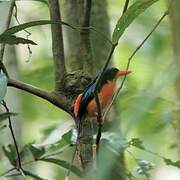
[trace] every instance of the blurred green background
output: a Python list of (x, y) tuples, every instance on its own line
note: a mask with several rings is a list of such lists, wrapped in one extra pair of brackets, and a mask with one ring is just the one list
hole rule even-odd
[[(178, 151), (180, 135), (177, 133), (179, 118), (176, 114), (180, 107), (177, 96), (177, 89), (175, 85), (175, 78), (179, 70), (175, 66), (173, 60), (173, 55), (171, 30), (169, 18), (165, 18), (159, 27), (132, 60), (130, 67), (132, 74), (128, 76), (127, 80), (123, 89), (119, 95), (117, 101), (121, 114), (119, 118), (121, 121), (121, 128), (124, 137), (129, 140), (134, 137), (142, 139), (146, 148), (158, 154), (176, 161), (179, 157)], [(53, 89), (53, 70), (51, 44), (51, 38), (50, 25), (40, 26), (28, 29), (31, 34), (30, 39), (34, 40), (38, 45), (31, 47), (32, 54), (30, 58), (26, 44), (15, 46), (17, 61), (16, 67), (11, 72), (13, 78), (16, 73), (18, 78), (26, 82), (48, 90)], [(20, 119), (17, 133), (22, 145), (30, 142), (41, 143), (58, 127), (66, 121), (73, 122), (70, 116), (54, 106), (39, 98), (23, 92), (18, 92), (18, 112), (20, 115), (16, 118)], [(115, 51), (113, 61), (117, 67), (122, 69), (126, 67), (128, 58), (152, 28), (164, 12), (167, 5), (165, 1), (160, 1), (144, 13), (128, 28)], [(138, 158), (148, 160), (154, 164), (154, 168), (151, 172), (152, 177), (149, 179), (156, 180), (180, 180), (180, 172), (176, 167), (166, 166), (161, 159), (147, 152), (134, 148), (130, 148), (131, 153)], [(18, 17), (21, 23), (39, 19), (49, 19), (48, 10), (45, 4), (32, 1), (17, 1)], [(37, 163), (34, 169), (40, 175), (54, 179), (63, 179), (64, 175), (64, 171), (55, 166), (44, 163)], [(108, 0), (108, 8), (111, 30), (112, 31), (120, 15), (123, 4), (123, 0)], [(126, 164), (129, 170), (140, 179), (146, 179), (145, 177), (138, 175), (135, 169), (137, 164), (129, 153), (125, 151)], [(62, 159), (71, 159), (66, 157), (71, 155), (71, 148), (58, 156)], [(5, 159), (0, 165), (0, 171), (5, 171), (7, 163)], [(14, 97), (14, 89), (9, 88), (7, 98)], [(2, 137), (6, 139), (8, 130), (6, 129), (1, 131)], [(0, 3), (0, 11), (3, 11), (3, 7), (6, 3)], [(3, 30), (3, 24), (5, 19), (1, 19), (1, 30)], [(26, 32), (21, 32), (20, 36), (26, 36)], [(16, 24), (14, 17), (13, 24)], [(2, 151), (0, 154), (3, 157)]]

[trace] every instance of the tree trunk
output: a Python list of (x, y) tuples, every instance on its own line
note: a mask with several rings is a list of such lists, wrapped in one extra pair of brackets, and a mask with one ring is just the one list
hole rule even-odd
[[(174, 59), (174, 63), (176, 64), (176, 67), (180, 67), (180, 12), (179, 14), (180, 6), (180, 1), (178, 0), (174, 0), (172, 3), (172, 5), (170, 13), (171, 26), (173, 42)], [(176, 110), (175, 113), (173, 124), (177, 134), (177, 144), (179, 143), (180, 135), (180, 110)], [(180, 73), (178, 73), (175, 83), (176, 94), (177, 102), (179, 102), (180, 100)], [(178, 151), (180, 152), (180, 147)]]
[[(68, 70), (73, 72), (79, 70), (83, 70), (87, 72), (84, 64), (89, 64), (89, 62), (83, 62), (87, 59), (80, 59), (86, 57), (78, 54), (83, 52), (79, 50), (82, 45), (80, 38), (81, 35), (77, 32), (68, 28), (66, 31), (67, 37), (67, 44), (65, 45), (68, 56), (68, 67), (67, 65)], [(97, 72), (101, 70), (105, 62), (111, 47), (108, 43), (106, 39), (102, 38), (102, 35), (93, 31), (90, 31), (90, 40), (91, 38), (90, 44), (93, 56), (90, 59), (91, 63), (90, 72), (91, 72), (90, 77), (94, 77)], [(106, 35), (109, 39), (110, 35), (109, 19), (107, 11), (108, 5), (107, 7), (107, 2), (103, 0), (93, 1), (91, 11), (91, 22), (90, 26), (92, 26), (102, 34)], [(65, 21), (76, 26), (82, 26), (82, 18), (78, 18), (83, 16), (83, 12), (82, 7), (82, 1), (76, 0), (66, 0), (64, 6)], [(90, 128), (92, 127), (87, 120), (83, 128), (83, 132), (81, 135), (83, 138), (81, 142), (80, 151), (80, 156), (83, 155), (83, 159), (88, 158), (92, 160), (92, 150), (89, 149), (92, 148), (92, 134), (89, 134), (93, 132)], [(110, 179), (114, 179), (125, 180), (124, 175), (125, 167), (124, 162), (123, 153), (121, 150), (120, 154), (109, 168), (107, 171), (110, 173), (106, 176), (106, 180)], [(106, 130), (111, 129), (108, 127), (120, 127), (116, 125), (119, 123), (119, 119), (114, 117), (118, 117), (119, 113), (114, 106), (113, 109), (108, 117), (108, 126), (105, 127)], [(108, 151), (108, 155), (112, 153), (107, 149), (104, 151)], [(119, 128), (116, 128), (116, 132), (120, 132)], [(99, 179), (103, 178), (100, 174)], [(93, 126), (97, 126), (96, 122)], [(88, 140), (90, 142), (87, 144)], [(98, 174), (96, 177), (98, 178)]]

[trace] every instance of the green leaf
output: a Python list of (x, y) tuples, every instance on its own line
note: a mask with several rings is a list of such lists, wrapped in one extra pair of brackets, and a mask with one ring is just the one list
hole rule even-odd
[[(31, 0), (32, 1), (38, 1), (47, 5), (48, 6), (49, 5), (47, 0)], [(29, 0), (29, 1), (30, 1), (30, 0)]]
[(17, 44), (27, 44), (38, 45), (36, 43), (31, 40), (22, 38), (23, 37), (17, 37), (13, 35), (11, 35), (1, 34), (0, 37), (0, 43), (3, 44), (8, 44), (12, 45)]
[(125, 172), (125, 174), (128, 180), (136, 180), (137, 179), (130, 171), (126, 171), (128, 172)]
[(165, 161), (166, 165), (176, 166), (174, 167), (180, 168), (180, 160), (174, 162), (170, 159), (166, 158), (164, 158), (164, 163)]
[(138, 138), (132, 138), (129, 142), (130, 147), (131, 146), (134, 146), (140, 149), (143, 149), (144, 151), (145, 147), (143, 145), (143, 141), (142, 141)]
[(29, 147), (30, 150), (34, 158), (35, 159), (39, 159), (42, 155), (46, 154), (44, 153), (46, 152), (44, 147), (35, 147), (34, 145), (30, 144)]
[(45, 180), (45, 179), (35, 174), (34, 174), (31, 172), (24, 170), (23, 171), (26, 176), (29, 176), (36, 180)]
[(44, 158), (40, 160), (44, 161), (49, 162), (60, 166), (66, 169), (67, 169), (71, 168), (71, 172), (72, 172), (78, 176), (81, 177), (82, 175), (82, 173), (80, 169), (73, 165), (68, 163), (69, 162), (67, 162), (63, 160), (51, 158)]
[(72, 28), (73, 27), (64, 22), (60, 21), (43, 20), (38, 20), (40, 21), (33, 21), (26, 23), (21, 24), (10, 28), (3, 32), (0, 36), (1, 37), (3, 35), (11, 35), (23, 30), (27, 28), (29, 28), (35, 26), (43, 25), (52, 24), (63, 24)]
[(128, 9), (120, 18), (117, 23), (112, 36), (112, 42), (113, 44), (117, 44), (120, 38), (126, 29), (134, 20), (134, 19), (142, 13), (149, 7), (154, 3), (158, 1), (159, 0), (138, 0), (133, 4), (128, 8)]
[(10, 144), (6, 147), (3, 146), (2, 148), (5, 155), (13, 166), (16, 166), (17, 165), (16, 152), (15, 146), (11, 144)]
[[(36, 180), (45, 180), (45, 179), (35, 174), (33, 174), (33, 173), (23, 169), (24, 176), (25, 175), (31, 177)], [(15, 174), (6, 175), (6, 177), (13, 177), (22, 176), (22, 174), (20, 173), (13, 173)]]
[[(43, 3), (47, 5), (48, 7), (48, 2), (45, 0), (15, 0), (18, 1), (38, 1)], [(2, 2), (12, 1), (10, 0), (0, 0), (0, 4)]]
[(6, 75), (0, 72), (0, 102), (4, 99), (7, 89), (7, 80), (8, 82)]
[(6, 128), (8, 126), (6, 125), (2, 125), (4, 126), (0, 126), (0, 130), (2, 130)]
[(29, 143), (27, 144), (25, 144), (20, 152), (21, 161), (23, 162), (27, 162), (32, 160), (34, 157), (30, 149), (30, 146), (33, 144)]
[(5, 113), (0, 114), (0, 122), (4, 121), (5, 120), (11, 116), (15, 116), (19, 114), (11, 112), (7, 112)]

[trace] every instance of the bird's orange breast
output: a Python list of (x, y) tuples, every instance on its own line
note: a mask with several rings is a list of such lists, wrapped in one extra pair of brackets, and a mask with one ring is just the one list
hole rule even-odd
[[(115, 89), (115, 79), (114, 81), (110, 81), (102, 87), (102, 88), (99, 94), (98, 95), (101, 106), (102, 113), (106, 108), (107, 106), (110, 102), (114, 93)], [(97, 114), (97, 108), (96, 103), (94, 98), (88, 105), (87, 108), (89, 117), (90, 116), (96, 116)]]

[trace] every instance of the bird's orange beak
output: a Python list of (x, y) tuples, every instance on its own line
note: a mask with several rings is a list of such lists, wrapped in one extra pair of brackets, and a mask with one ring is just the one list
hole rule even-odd
[(117, 73), (117, 75), (121, 76), (126, 75), (130, 73), (131, 73), (131, 71), (125, 70), (119, 70)]

